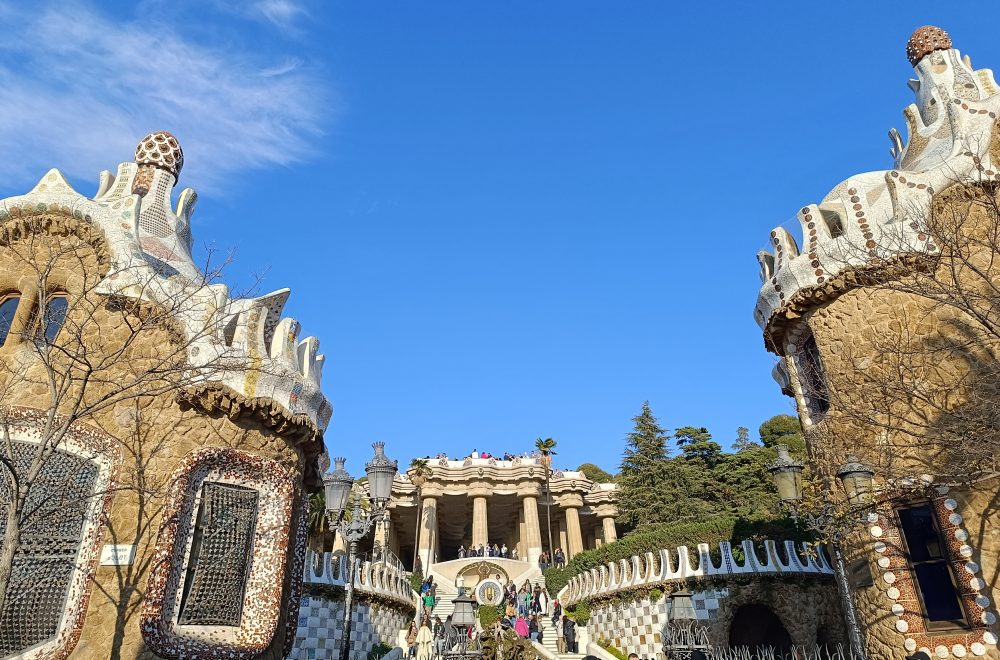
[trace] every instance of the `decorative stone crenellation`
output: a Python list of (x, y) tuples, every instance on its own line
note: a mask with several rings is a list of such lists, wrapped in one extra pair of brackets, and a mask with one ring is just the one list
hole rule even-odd
[(994, 162), (989, 139), (1000, 111), (1000, 91), (989, 69), (973, 69), (970, 59), (952, 47), (944, 32), (930, 34), (927, 27), (918, 30), (907, 49), (912, 53), (917, 80), (910, 81), (917, 100), (903, 111), (910, 137), (905, 147), (896, 132), (892, 131), (894, 169), (854, 175), (836, 186), (820, 203), (803, 206), (797, 214), (805, 244), (801, 246), (784, 226), (771, 231), (772, 250), (758, 253), (762, 285), (754, 312), (755, 319), (764, 330), (766, 343), (782, 355), (784, 347), (780, 339), (785, 323), (802, 315), (808, 309), (862, 282), (900, 259), (935, 256), (940, 249), (926, 231), (932, 195), (957, 181), (995, 180), (1000, 177), (1000, 163)]
[(764, 557), (760, 557), (753, 541), (745, 540), (740, 545), (744, 558), (742, 562), (735, 560), (730, 542), (719, 543), (721, 561), (717, 564), (712, 560), (709, 544), (698, 544), (697, 563), (693, 564), (687, 546), (681, 546), (673, 550), (663, 549), (657, 554), (648, 551), (644, 556), (634, 556), (629, 560), (624, 559), (604, 565), (574, 576), (557, 596), (568, 607), (579, 601), (606, 597), (643, 587), (656, 587), (669, 582), (737, 575), (795, 574), (832, 576), (833, 571), (824, 553), (810, 543), (797, 544), (789, 540), (783, 541), (784, 558), (773, 540), (764, 541)]
[[(391, 565), (357, 560), (355, 565), (353, 585), (354, 599), (350, 645), (350, 660), (365, 660), (367, 652), (378, 643), (395, 644), (399, 631), (415, 615), (418, 596), (413, 590), (406, 573)], [(308, 550), (303, 585), (305, 590), (299, 610), (298, 623), (293, 646), (289, 657), (296, 660), (336, 657), (342, 640), (344, 616), (343, 588), (346, 584), (346, 563), (343, 554), (326, 553), (320, 554)]]
[(198, 194), (186, 187), (172, 205), (171, 194), (184, 159), (177, 138), (163, 131), (145, 137), (137, 149), (137, 161), (121, 163), (115, 175), (102, 171), (97, 194), (91, 199), (77, 192), (57, 169), (49, 170), (29, 193), (0, 200), (0, 226), (30, 220), (49, 224), (72, 221), (90, 226), (101, 235), (102, 253), (107, 255), (108, 269), (100, 288), (106, 295), (130, 297), (146, 302), (162, 304), (175, 311), (179, 328), (188, 343), (187, 357), (192, 367), (203, 375), (205, 382), (227, 386), (246, 399), (271, 398), (292, 417), (303, 415), (322, 433), (332, 414), (332, 407), (319, 388), (324, 357), (319, 353), (319, 341), (313, 337), (300, 338), (300, 323), (280, 315), (290, 292), (286, 288), (255, 298), (231, 298), (229, 288), (201, 270), (193, 261), (190, 223)]

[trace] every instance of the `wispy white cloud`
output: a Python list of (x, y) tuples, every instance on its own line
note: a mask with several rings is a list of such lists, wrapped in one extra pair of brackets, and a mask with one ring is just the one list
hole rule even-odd
[(162, 19), (113, 21), (84, 5), (66, 3), (26, 12), (0, 2), (0, 25), (18, 25), (19, 39), (0, 40), (0, 86), (5, 100), (0, 108), (0, 173), (5, 185), (29, 183), (53, 165), (74, 176), (94, 179), (100, 169), (113, 169), (116, 163), (130, 158), (136, 142), (150, 131), (162, 129), (176, 133), (186, 153), (182, 183), (205, 189), (222, 187), (246, 170), (291, 164), (311, 156), (314, 140), (330, 117), (330, 99), (319, 76), (297, 61), (284, 56), (265, 58), (252, 45), (234, 46), (231, 39), (224, 50), (196, 42)]
[(309, 14), (306, 5), (309, 0), (211, 0), (214, 7), (225, 12), (253, 20), (271, 24), (283, 31), (293, 33), (299, 30), (304, 19), (308, 18)]

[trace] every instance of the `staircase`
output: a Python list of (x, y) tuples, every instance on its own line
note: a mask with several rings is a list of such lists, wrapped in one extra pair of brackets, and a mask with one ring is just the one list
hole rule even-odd
[(541, 618), (542, 640), (541, 645), (555, 657), (561, 660), (578, 660), (584, 658), (586, 654), (580, 653), (558, 653), (558, 646), (556, 629), (552, 625), (550, 615)]
[(432, 615), (432, 619), (439, 616), (443, 622), (454, 612), (454, 605), (453, 601), (457, 596), (457, 589), (453, 584), (437, 583), (437, 576), (435, 576), (437, 602)]

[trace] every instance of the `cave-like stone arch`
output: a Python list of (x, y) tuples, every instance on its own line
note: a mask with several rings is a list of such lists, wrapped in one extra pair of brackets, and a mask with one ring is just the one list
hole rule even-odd
[(759, 603), (749, 603), (740, 606), (736, 611), (729, 628), (729, 637), (728, 642), (730, 647), (754, 647), (765, 646), (774, 648), (781, 651), (788, 651), (792, 645), (791, 637), (781, 620), (769, 606)]

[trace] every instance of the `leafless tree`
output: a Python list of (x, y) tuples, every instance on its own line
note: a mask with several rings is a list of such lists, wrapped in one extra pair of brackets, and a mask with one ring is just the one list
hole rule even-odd
[[(0, 549), (0, 613), (11, 599), (24, 596), (10, 591), (12, 572), (26, 532), (41, 523), (50, 507), (33, 487), (41, 485), (52, 491), (43, 474), (77, 424), (105, 430), (117, 443), (123, 469), (109, 487), (116, 491), (130, 491), (136, 500), (136, 519), (119, 531), (110, 520), (102, 521), (113, 543), (135, 544), (150, 535), (167, 487), (166, 476), (153, 475), (147, 468), (151, 460), (164, 450), (169, 436), (157, 428), (155, 400), (170, 400), (216, 379), (220, 374), (242, 366), (232, 351), (223, 349), (206, 356), (206, 347), (224, 345), (221, 323), (205, 319), (224, 319), (228, 311), (211, 307), (207, 285), (216, 280), (229, 259), (216, 266), (209, 260), (203, 281), (190, 282), (155, 269), (139, 255), (133, 263), (112, 263), (101, 242), (86, 226), (75, 226), (42, 216), (0, 226), (0, 278), (20, 299), (0, 351), (0, 462), (2, 473), (3, 534)], [(139, 558), (134, 566), (119, 567), (119, 593), (106, 595), (119, 604), (120, 636), (136, 605), (137, 577), (146, 573), (148, 558)], [(15, 432), (25, 408), (37, 411), (32, 442), (19, 442)]]

